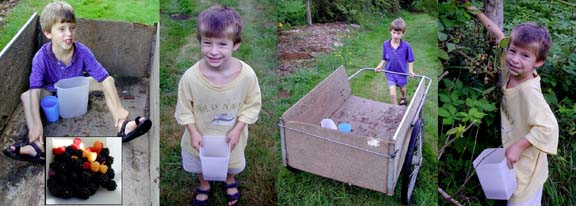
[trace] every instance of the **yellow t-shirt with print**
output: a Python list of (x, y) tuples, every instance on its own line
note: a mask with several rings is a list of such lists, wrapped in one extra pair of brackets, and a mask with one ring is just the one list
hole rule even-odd
[[(244, 62), (240, 61), (242, 68), (240, 74), (232, 81), (225, 85), (214, 85), (203, 76), (199, 70), (199, 61), (186, 71), (181, 78), (178, 89), (178, 97), (175, 114), (176, 121), (181, 125), (194, 124), (201, 135), (206, 136), (225, 136), (235, 126), (238, 120), (247, 124), (251, 124), (256, 123), (261, 107), (261, 94), (256, 74), (250, 66)], [(248, 134), (248, 125), (244, 129), (238, 143), (230, 155), (229, 168), (240, 168), (244, 154), (244, 150), (247, 144)], [(181, 146), (184, 151), (199, 157), (198, 152), (192, 147), (190, 132), (186, 128), (181, 140)]]
[(503, 84), (503, 95), (501, 109), (501, 118), (502, 122), (501, 129), (503, 147), (507, 148), (520, 139), (525, 138), (533, 145), (522, 152), (518, 162), (513, 165), (516, 174), (517, 187), (510, 200), (512, 202), (524, 202), (529, 200), (544, 184), (548, 177), (548, 165), (547, 154), (555, 155), (557, 152), (558, 139), (559, 133), (557, 120), (549, 106), (545, 100), (541, 90), (540, 81), (540, 77), (534, 72), (535, 78), (525, 81), (513, 88), (506, 88), (507, 77)]

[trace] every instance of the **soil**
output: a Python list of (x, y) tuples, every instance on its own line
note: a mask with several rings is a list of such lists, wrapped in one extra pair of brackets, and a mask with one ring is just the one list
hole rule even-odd
[(316, 57), (321, 54), (332, 52), (338, 47), (343, 45), (342, 40), (345, 37), (349, 35), (359, 28), (360, 26), (341, 23), (330, 23), (326, 24), (314, 24), (310, 26), (299, 27), (291, 30), (280, 30), (279, 32), (277, 50), (278, 62), (277, 73), (280, 75), (284, 75), (292, 73), (298, 68), (302, 68), (311, 67), (315, 62)]
[(9, 13), (11, 9), (15, 7), (17, 3), (17, 0), (0, 0), (0, 26), (2, 26), (8, 13)]

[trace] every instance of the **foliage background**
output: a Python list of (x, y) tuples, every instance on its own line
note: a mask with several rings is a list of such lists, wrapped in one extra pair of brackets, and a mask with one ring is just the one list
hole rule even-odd
[[(439, 172), (439, 186), (461, 203), (468, 205), (485, 205), (502, 203), (485, 199), (471, 163), (474, 158), (485, 148), (500, 146), (499, 102), (501, 97), (497, 72), (500, 50), (487, 35), (482, 25), (457, 1), (449, 0), (439, 2), (439, 30), (438, 34), (439, 44), (439, 57), (442, 62), (441, 81), (439, 85), (439, 144), (440, 151)], [(574, 181), (575, 173), (576, 142), (572, 138), (576, 132), (574, 120), (576, 116), (576, 92), (573, 88), (576, 83), (576, 5), (562, 1), (544, 1), (504, 0), (504, 33), (508, 35), (514, 25), (528, 21), (536, 22), (547, 27), (552, 36), (553, 44), (545, 64), (537, 70), (542, 78), (542, 90), (558, 121), (560, 130), (560, 141), (557, 156), (549, 156), (549, 178), (544, 187), (543, 205), (575, 205), (576, 186), (569, 183)], [(481, 0), (472, 2), (479, 8), (483, 8)], [(438, 203), (445, 206), (448, 202), (441, 198)]]

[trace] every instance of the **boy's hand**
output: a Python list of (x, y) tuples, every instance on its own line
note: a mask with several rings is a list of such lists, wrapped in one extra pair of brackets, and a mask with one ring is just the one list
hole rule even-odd
[(230, 144), (230, 150), (232, 151), (238, 143), (242, 132), (241, 130), (232, 129), (226, 136), (226, 142)]
[(187, 124), (186, 126), (190, 134), (191, 141), (193, 148), (197, 150), (199, 153), (199, 149), (203, 146), (202, 138), (202, 135), (199, 133), (194, 124)]
[(194, 133), (196, 134), (191, 133), (191, 140), (193, 148), (197, 150), (199, 153), (199, 150), (203, 145), (201, 134), (200, 136), (199, 133)]
[(43, 132), (43, 128), (41, 127), (32, 127), (34, 128), (30, 128), (28, 134), (29, 142), (31, 143), (35, 141), (35, 140), (39, 140), (42, 141)]
[(377, 67), (373, 70), (377, 73), (382, 71), (380, 67)]
[(523, 151), (532, 145), (526, 138), (522, 138), (510, 146), (511, 147), (506, 148), (505, 155), (507, 161), (508, 169), (512, 169), (514, 164), (520, 159), (520, 156)]
[(409, 74), (411, 78), (415, 76), (415, 73), (413, 72), (409, 72)]
[(238, 121), (234, 127), (230, 130), (226, 136), (226, 142), (230, 144), (230, 150), (232, 151), (238, 143), (242, 133), (246, 124), (240, 121)]

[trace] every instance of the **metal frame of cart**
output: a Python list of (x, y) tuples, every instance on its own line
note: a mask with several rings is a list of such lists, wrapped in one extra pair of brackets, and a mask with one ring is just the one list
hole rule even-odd
[[(279, 126), (281, 137), (282, 158), (284, 166), (314, 174), (361, 187), (392, 195), (399, 176), (403, 173), (402, 202), (411, 204), (411, 196), (422, 161), (423, 127), (422, 109), (432, 81), (428, 76), (416, 75), (420, 80), (413, 95), (407, 106), (393, 105), (359, 97), (353, 96), (348, 82), (361, 72), (368, 71), (374, 72), (374, 68), (364, 68), (347, 77), (344, 67), (341, 66), (331, 74), (283, 114), (279, 122)], [(320, 127), (320, 121), (325, 118), (329, 118), (342, 121), (352, 121), (353, 132), (349, 133), (341, 133), (335, 130)], [(401, 117), (401, 121), (394, 121), (386, 122), (387, 117)], [(409, 74), (389, 72), (404, 75)]]

